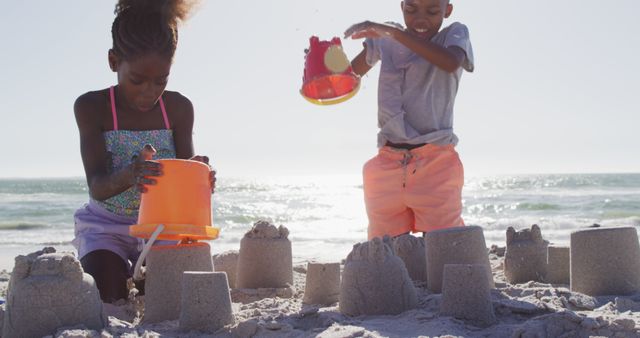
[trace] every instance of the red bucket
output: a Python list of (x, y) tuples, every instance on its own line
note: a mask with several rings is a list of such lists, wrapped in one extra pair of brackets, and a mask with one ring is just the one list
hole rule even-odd
[(347, 100), (356, 94), (360, 85), (360, 77), (354, 73), (349, 61), (342, 48), (341, 41), (338, 37), (334, 37), (331, 41), (320, 41), (318, 37), (312, 36), (310, 39), (310, 46), (305, 58), (305, 66), (301, 93), (304, 98), (313, 103), (323, 105), (336, 104)]

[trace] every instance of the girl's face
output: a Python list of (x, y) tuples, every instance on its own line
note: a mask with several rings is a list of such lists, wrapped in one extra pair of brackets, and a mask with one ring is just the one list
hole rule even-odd
[(406, 0), (401, 3), (405, 24), (408, 32), (422, 39), (430, 40), (441, 28), (444, 18), (449, 17), (452, 10), (452, 5), (446, 0)]
[(136, 57), (131, 60), (120, 60), (111, 50), (109, 53), (109, 62), (112, 70), (117, 72), (118, 79), (119, 91), (124, 97), (124, 104), (135, 111), (146, 112), (152, 110), (166, 87), (172, 63), (170, 58), (153, 53)]

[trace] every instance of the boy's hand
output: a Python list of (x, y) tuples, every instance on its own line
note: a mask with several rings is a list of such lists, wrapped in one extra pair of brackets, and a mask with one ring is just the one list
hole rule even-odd
[(206, 156), (196, 155), (189, 159), (191, 160), (198, 161), (204, 163), (208, 165), (210, 169), (210, 177), (209, 177), (211, 189), (211, 193), (213, 194), (215, 189), (216, 177), (215, 178), (216, 172), (216, 171), (212, 169), (211, 165), (209, 163), (209, 158)]
[(134, 156), (131, 166), (131, 184), (135, 186), (137, 191), (143, 193), (147, 191), (146, 185), (152, 185), (156, 184), (156, 180), (150, 177), (162, 176), (162, 165), (158, 162), (151, 161), (152, 157), (156, 152), (152, 145), (146, 144), (137, 156)]
[(352, 39), (369, 38), (392, 37), (398, 29), (392, 25), (382, 24), (377, 23), (369, 21), (365, 21), (351, 26), (344, 32), (344, 39), (351, 37)]

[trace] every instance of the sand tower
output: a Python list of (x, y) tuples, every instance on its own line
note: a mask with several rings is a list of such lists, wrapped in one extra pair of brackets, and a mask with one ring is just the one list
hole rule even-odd
[(446, 264), (444, 268), (442, 299), (440, 311), (442, 315), (451, 316), (469, 321), (475, 325), (480, 326), (489, 326), (496, 322), (490, 291), (492, 287), (489, 282), (486, 266), (482, 265), (450, 264)]
[(213, 256), (214, 271), (221, 272), (225, 272), (227, 275), (228, 283), (230, 288), (236, 288), (237, 263), (239, 254), (238, 250), (229, 250)]
[(427, 284), (429, 289), (433, 292), (440, 293), (442, 289), (443, 272), (445, 264), (479, 264), (486, 267), (490, 287), (494, 286), (489, 259), (482, 228), (478, 226), (463, 226), (433, 231), (426, 234), (425, 238), (427, 269)]
[(236, 286), (238, 288), (248, 288), (252, 289), (261, 288), (282, 288), (293, 284), (293, 277), (292, 254), (291, 243), (288, 238), (289, 231), (283, 226), (277, 227), (265, 221), (258, 221), (253, 226), (244, 236), (240, 244), (240, 250), (238, 260)]
[(640, 291), (640, 247), (636, 230), (632, 227), (616, 227), (614, 228), (595, 228), (577, 231), (571, 233), (570, 253), (571, 269), (570, 284), (571, 290), (593, 296), (610, 295), (627, 295)]
[(98, 290), (92, 277), (83, 272), (79, 261), (70, 253), (56, 253), (54, 248), (45, 249), (28, 255), (16, 257), (14, 267), (9, 284), (3, 328), (2, 337), (40, 337), (54, 334), (58, 328), (65, 326), (84, 325), (89, 329), (100, 330), (105, 326), (106, 318), (103, 314), (102, 303)]
[(508, 228), (506, 234), (506, 239), (507, 243), (504, 264), (504, 271), (506, 279), (511, 283), (521, 283), (531, 281), (544, 281), (546, 273), (547, 261), (547, 250), (548, 242), (543, 240), (539, 226), (534, 224), (530, 229), (526, 229), (516, 232), (512, 226)]
[(147, 264), (145, 294), (145, 304), (144, 323), (152, 323), (167, 320), (175, 320), (179, 318), (180, 314), (182, 282), (184, 271), (198, 271), (213, 272), (212, 258), (209, 244), (196, 242), (191, 244), (170, 245), (164, 246), (154, 246), (147, 257)]
[(565, 246), (548, 246), (547, 255), (547, 268), (545, 280), (546, 282), (556, 284), (570, 284), (570, 248)]
[(370, 241), (354, 245), (353, 249), (346, 259), (340, 288), (339, 305), (340, 312), (348, 316), (369, 315), (394, 315), (417, 307), (417, 296), (416, 291), (403, 262), (400, 258), (393, 254), (392, 249), (379, 238), (375, 238)]
[(392, 244), (392, 248), (395, 254), (402, 259), (412, 280), (427, 282), (426, 265), (426, 256), (425, 243), (423, 238), (413, 236), (409, 234), (405, 234), (393, 239)]
[(225, 272), (184, 272), (182, 283), (181, 309), (179, 323), (180, 328), (184, 330), (196, 330), (210, 332), (215, 332), (226, 325), (234, 323), (227, 277)]
[(307, 304), (312, 304), (331, 305), (339, 300), (340, 286), (340, 263), (323, 263), (309, 262), (307, 266), (306, 282), (304, 294), (303, 302)]

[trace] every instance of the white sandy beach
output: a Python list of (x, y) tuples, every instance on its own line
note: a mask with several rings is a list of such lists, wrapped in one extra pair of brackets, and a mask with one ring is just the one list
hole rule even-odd
[[(302, 304), (305, 286), (306, 264), (294, 264), (294, 283), (290, 299), (276, 296), (290, 296), (272, 289), (231, 289), (235, 323), (214, 333), (179, 331), (178, 320), (144, 325), (140, 324), (140, 309), (145, 297), (139, 297), (135, 303), (122, 304), (118, 306), (105, 305), (109, 326), (100, 332), (80, 328), (59, 328), (54, 337), (386, 337), (640, 337), (640, 294), (624, 297), (591, 297), (570, 291), (567, 285), (554, 285), (534, 282), (512, 285), (506, 282), (502, 267), (503, 259), (493, 250), (490, 257), (496, 288), (490, 292), (498, 323), (489, 327), (481, 328), (461, 320), (439, 315), (441, 295), (430, 293), (422, 283), (416, 282), (418, 293), (418, 308), (393, 316), (368, 316), (348, 317), (339, 312), (337, 304), (325, 307)], [(0, 274), (0, 293), (5, 299), (9, 274), (4, 272)]]

